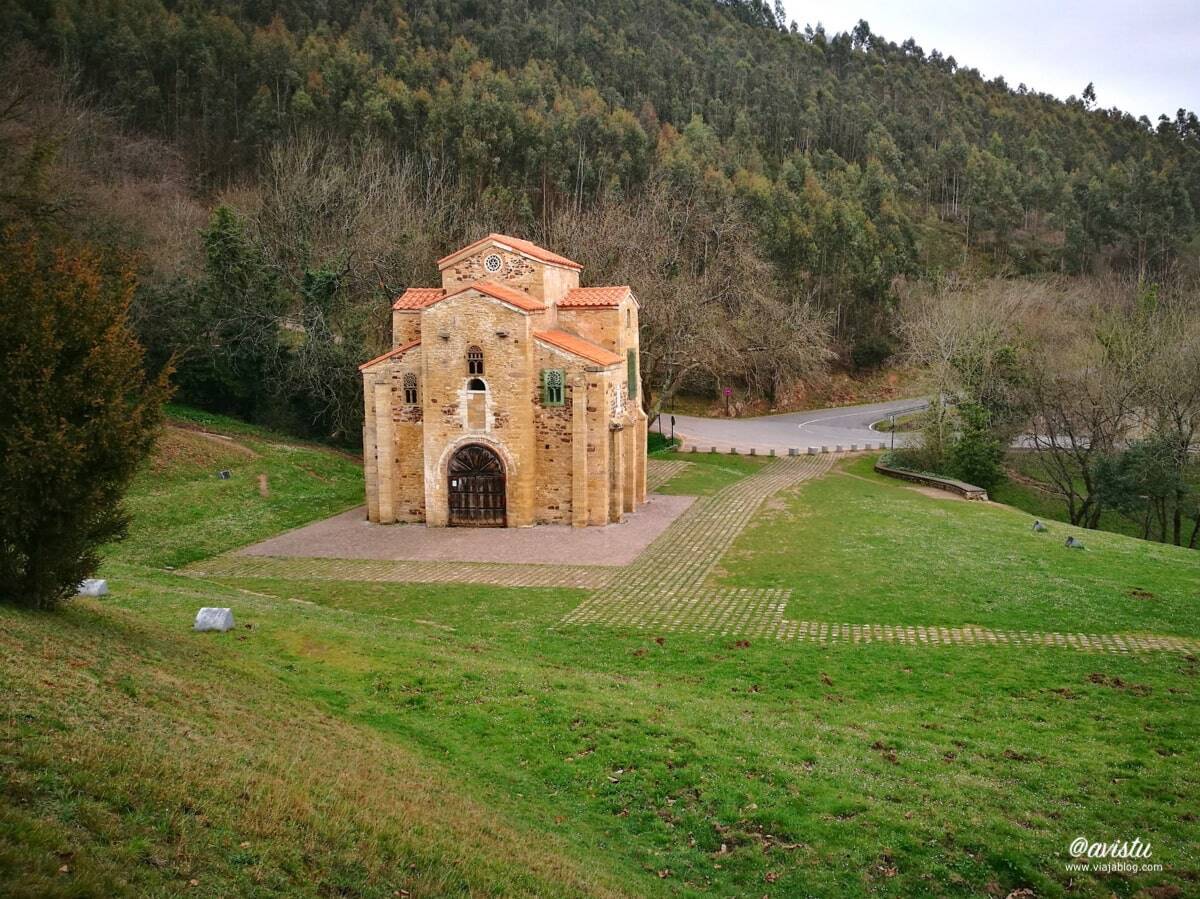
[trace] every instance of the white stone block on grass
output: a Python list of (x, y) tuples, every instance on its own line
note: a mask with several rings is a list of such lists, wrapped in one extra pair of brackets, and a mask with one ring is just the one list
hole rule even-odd
[(235, 628), (234, 619), (231, 609), (227, 608), (205, 607), (200, 609), (197, 615), (194, 627), (195, 631), (212, 631), (225, 632)]
[(90, 578), (82, 581), (79, 586), (77, 595), (89, 597), (100, 597), (108, 595), (109, 592), (106, 579), (94, 579)]

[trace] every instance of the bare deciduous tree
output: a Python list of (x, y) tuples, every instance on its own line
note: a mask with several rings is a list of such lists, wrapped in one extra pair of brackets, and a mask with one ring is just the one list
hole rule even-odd
[(652, 418), (688, 382), (702, 376), (714, 384), (739, 382), (770, 397), (798, 378), (822, 376), (831, 357), (829, 323), (805, 297), (788, 296), (776, 282), (769, 267), (754, 248), (752, 231), (732, 201), (714, 204), (657, 180), (634, 198), (611, 200), (585, 212), (563, 215), (547, 239), (583, 264), (592, 280), (634, 285), (641, 304), (642, 384)]

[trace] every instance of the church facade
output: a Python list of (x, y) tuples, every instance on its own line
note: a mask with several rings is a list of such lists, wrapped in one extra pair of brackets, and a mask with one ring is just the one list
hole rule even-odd
[(550, 523), (590, 526), (618, 521), (645, 501), (647, 417), (642, 409), (639, 386), (638, 303), (629, 287), (579, 287), (581, 265), (525, 240), (492, 233), (438, 261), (442, 286), (407, 289), (392, 306), (393, 349), (361, 366), (365, 402), (364, 455), (368, 517), (373, 523), (423, 522), (430, 526), (529, 526)]

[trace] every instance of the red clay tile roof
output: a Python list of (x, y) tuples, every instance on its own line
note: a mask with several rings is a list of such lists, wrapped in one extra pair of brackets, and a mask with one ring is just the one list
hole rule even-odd
[(418, 310), (426, 307), (445, 297), (445, 291), (441, 288), (409, 287), (395, 301), (392, 308), (396, 310)]
[(400, 346), (369, 361), (359, 366), (359, 370), (363, 371), (381, 362), (401, 356), (409, 350), (419, 345), (421, 341), (418, 339), (407, 344)]
[(631, 290), (629, 286), (602, 286), (598, 287), (573, 288), (556, 304), (560, 307), (566, 308), (581, 307), (615, 307), (627, 297), (631, 295)]
[(449, 296), (457, 296), (468, 290), (475, 290), (519, 308), (525, 311), (540, 311), (546, 308), (540, 301), (521, 291), (493, 281), (482, 280), (474, 282), (460, 289)]
[(540, 340), (599, 365), (606, 366), (612, 365), (622, 361), (619, 355), (582, 338), (564, 331), (556, 330), (534, 331), (534, 337)]
[(523, 239), (496, 233), (491, 233), (486, 236), (438, 260), (439, 269), (444, 268), (447, 263), (491, 241), (495, 242), (514, 251), (534, 258), (546, 263), (578, 270), (583, 269), (580, 264)]

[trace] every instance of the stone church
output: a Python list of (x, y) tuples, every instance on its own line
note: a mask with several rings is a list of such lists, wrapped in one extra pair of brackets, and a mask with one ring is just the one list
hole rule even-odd
[(429, 526), (529, 526), (548, 522), (584, 526), (613, 523), (645, 501), (647, 419), (640, 402), (638, 304), (628, 286), (579, 287), (581, 265), (520, 238), (491, 234), (439, 260), (441, 287), (409, 288), (392, 305), (393, 349), (361, 366), (365, 402), (364, 453), (368, 515), (372, 523), (424, 522)]

